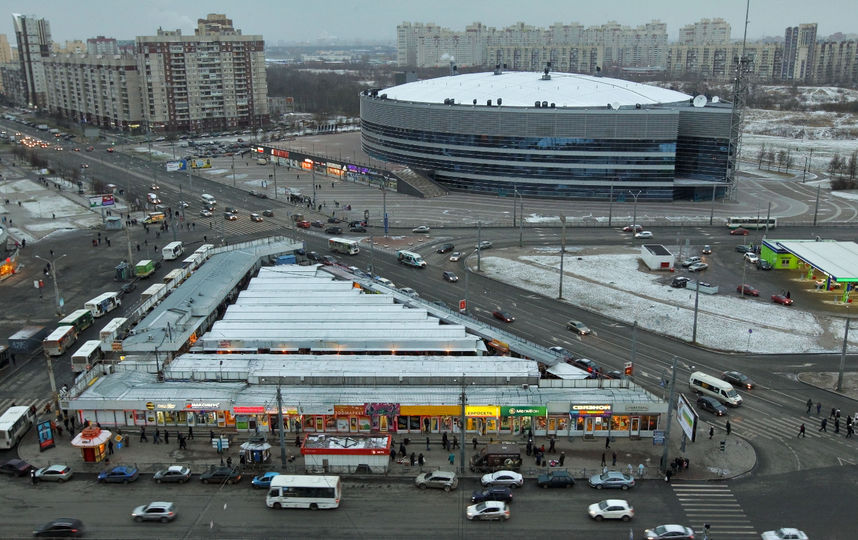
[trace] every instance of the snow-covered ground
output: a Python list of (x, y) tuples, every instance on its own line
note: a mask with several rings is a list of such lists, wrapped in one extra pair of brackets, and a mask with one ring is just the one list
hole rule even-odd
[[(640, 261), (638, 251), (618, 247), (607, 253), (581, 249), (576, 251), (567, 249), (564, 265), (564, 301), (630, 324), (634, 322), (646, 329), (690, 341), (693, 329), (694, 290), (671, 288), (668, 283), (672, 274), (648, 271)], [(840, 350), (844, 328), (844, 319), (804, 312), (795, 306), (785, 307), (771, 303), (765, 298), (741, 298), (732, 290), (720, 290), (716, 295), (699, 294), (697, 340), (701, 345), (715, 349), (756, 353), (809, 352), (830, 352)], [(506, 257), (483, 255), (481, 262), (482, 272), (494, 278), (549, 297), (556, 297), (559, 284), (560, 250), (558, 246), (537, 248), (521, 252), (510, 250)]]

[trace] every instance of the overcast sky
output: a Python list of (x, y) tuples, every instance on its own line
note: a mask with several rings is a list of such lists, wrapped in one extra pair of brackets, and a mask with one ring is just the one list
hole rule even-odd
[[(158, 26), (192, 35), (198, 19), (209, 13), (225, 13), (244, 34), (261, 34), (267, 43), (311, 41), (321, 38), (395, 40), (396, 25), (404, 21), (432, 22), (457, 31), (476, 21), (498, 28), (521, 22), (543, 28), (555, 22), (597, 25), (613, 20), (623, 25), (634, 26), (657, 19), (667, 24), (669, 39), (676, 39), (678, 28), (703, 18), (723, 17), (731, 24), (733, 38), (742, 38), (746, 0), (707, 1), (693, 0), (604, 0), (599, 3), (576, 0), (245, 0), (240, 2), (223, 0), (135, 0), (86, 0), (82, 2), (51, 0), (4, 0), (7, 13), (0, 27), (0, 33), (6, 33), (14, 47), (13, 13), (32, 14), (49, 20), (53, 40), (61, 42), (101, 35), (129, 40), (139, 35), (154, 35)], [(854, 0), (824, 0), (818, 3), (805, 0), (751, 0), (749, 37), (783, 36), (785, 27), (807, 22), (818, 22), (818, 35), (824, 36), (837, 32), (858, 32), (858, 3)]]

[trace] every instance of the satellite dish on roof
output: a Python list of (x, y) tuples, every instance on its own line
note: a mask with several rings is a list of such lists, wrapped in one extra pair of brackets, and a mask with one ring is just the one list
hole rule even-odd
[(718, 103), (720, 102), (720, 98), (717, 96), (713, 96), (712, 100), (712, 103)]
[(693, 106), (697, 108), (701, 108), (705, 106), (707, 102), (707, 98), (703, 95), (699, 95), (695, 96), (692, 102)]
[(613, 110), (619, 110), (621, 106), (622, 105), (618, 102), (612, 102), (610, 105)]

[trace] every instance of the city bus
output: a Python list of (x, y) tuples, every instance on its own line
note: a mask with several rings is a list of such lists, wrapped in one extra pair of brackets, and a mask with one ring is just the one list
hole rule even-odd
[(106, 292), (92, 299), (84, 304), (84, 307), (92, 313), (93, 317), (98, 318), (113, 310), (121, 305), (121, 300), (118, 292)]
[(112, 320), (100, 330), (99, 337), (102, 351), (106, 353), (113, 350), (113, 344), (124, 332), (124, 328), (128, 320), (129, 319), (120, 317), (112, 319)]
[(61, 356), (70, 347), (74, 344), (78, 336), (78, 332), (74, 326), (63, 325), (56, 329), (43, 340), (43, 350), (50, 356)]
[(329, 238), (329, 248), (333, 251), (344, 254), (351, 255), (355, 255), (359, 253), (359, 245), (358, 241), (349, 239), (339, 238)]
[(164, 260), (174, 260), (183, 254), (184, 250), (182, 241), (175, 241), (168, 244), (162, 248), (162, 255)]
[(103, 357), (103, 353), (101, 347), (102, 342), (99, 340), (88, 340), (75, 352), (71, 355), (71, 368), (74, 373), (78, 373), (87, 370), (100, 361)]
[(777, 218), (771, 217), (729, 217), (727, 220), (727, 227), (733, 229), (739, 228), (754, 229), (771, 229), (776, 227), (777, 223)]
[(35, 419), (30, 407), (26, 406), (12, 406), (4, 412), (0, 419), (0, 448), (7, 449), (14, 447), (33, 424)]
[(74, 326), (78, 334), (93, 324), (94, 320), (93, 313), (88, 309), (77, 309), (63, 319), (59, 321), (58, 325), (67, 325)]
[(266, 499), (266, 505), (270, 508), (291, 508), (328, 509), (337, 508), (340, 503), (342, 488), (340, 476), (292, 475), (277, 475), (272, 478), (269, 490)]

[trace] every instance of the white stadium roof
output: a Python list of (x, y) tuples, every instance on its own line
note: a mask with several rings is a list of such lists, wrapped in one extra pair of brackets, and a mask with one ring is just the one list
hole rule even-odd
[(502, 98), (502, 107), (533, 107), (536, 101), (554, 103), (559, 107), (605, 107), (609, 103), (621, 106), (654, 105), (668, 103), (687, 102), (693, 97), (680, 92), (619, 79), (567, 73), (550, 73), (551, 80), (541, 80), (543, 73), (527, 72), (505, 72), (497, 76), (492, 72), (486, 72), (442, 77), (408, 83), (378, 91), (379, 95), (386, 94), (388, 99), (404, 101), (443, 104), (445, 99), (453, 98), (456, 104), (471, 105), (476, 98), (478, 105), (485, 106), (488, 99), (497, 106), (497, 99)]

